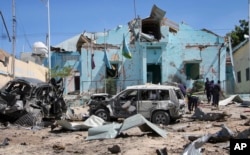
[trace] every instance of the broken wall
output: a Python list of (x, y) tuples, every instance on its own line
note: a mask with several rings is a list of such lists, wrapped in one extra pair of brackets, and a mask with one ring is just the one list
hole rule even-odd
[[(196, 30), (185, 24), (181, 23), (179, 26), (179, 30), (175, 33), (169, 33), (168, 37), (161, 40), (167, 42), (166, 52), (163, 53), (162, 60), (165, 70), (163, 70), (163, 81), (172, 81), (175, 79), (181, 80), (180, 82), (185, 83), (188, 87), (192, 87), (192, 80), (203, 80), (207, 77), (211, 80), (217, 81), (219, 78), (222, 82), (225, 81), (225, 72), (226, 50), (226, 46), (224, 43), (224, 38), (216, 35), (210, 32), (202, 30)], [(164, 34), (168, 32), (169, 28), (165, 26), (162, 26), (162, 33)], [(189, 77), (196, 72), (197, 77)], [(198, 69), (195, 68), (196, 65), (192, 66), (190, 64), (197, 64)], [(188, 69), (189, 66), (191, 66), (189, 70)]]
[[(103, 58), (105, 49), (112, 67), (116, 67), (117, 71), (117, 76), (112, 78), (116, 81), (118, 91), (122, 90), (131, 85), (150, 83), (182, 82), (190, 89), (194, 81), (199, 80), (204, 81), (207, 77), (211, 80), (215, 81), (220, 80), (223, 88), (226, 80), (225, 76), (226, 62), (226, 49), (227, 45), (223, 38), (207, 30), (196, 30), (184, 23), (176, 24), (166, 18), (162, 19), (164, 15), (162, 11), (161, 22), (151, 18), (144, 19), (136, 23), (139, 18), (128, 23), (128, 25), (119, 25), (115, 28), (104, 32), (89, 33), (85, 32), (72, 38), (64, 42), (60, 46), (69, 48), (76, 51), (79, 47), (79, 43), (83, 43), (80, 51), (81, 55), (81, 59), (80, 82), (81, 92), (104, 92), (107, 75), (107, 69)], [(124, 35), (132, 56), (131, 60), (126, 58), (122, 55), (122, 47), (123, 35)], [(95, 63), (95, 68), (91, 68), (92, 60), (91, 54), (94, 54), (93, 59)], [(83, 37), (83, 41), (79, 39), (79, 36)], [(158, 23), (153, 26), (149, 26), (153, 23)]]

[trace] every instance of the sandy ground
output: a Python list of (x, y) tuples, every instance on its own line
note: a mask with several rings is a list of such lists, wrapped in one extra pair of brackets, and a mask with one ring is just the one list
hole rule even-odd
[[(75, 154), (98, 155), (108, 155), (113, 154), (108, 150), (116, 145), (120, 148), (120, 152), (115, 154), (124, 155), (157, 155), (157, 151), (166, 148), (169, 155), (179, 155), (183, 152), (186, 145), (190, 143), (187, 137), (191, 135), (200, 136), (210, 133), (215, 133), (221, 130), (221, 125), (224, 124), (234, 132), (240, 132), (246, 129), (250, 129), (250, 127), (243, 125), (248, 119), (241, 119), (240, 116), (242, 114), (250, 118), (250, 108), (244, 107), (240, 107), (235, 104), (231, 104), (226, 106), (221, 106), (219, 111), (211, 110), (211, 106), (207, 104), (203, 104), (199, 107), (206, 112), (226, 112), (231, 116), (222, 121), (199, 121), (190, 119), (192, 114), (185, 114), (183, 118), (179, 122), (163, 127), (167, 132), (167, 137), (165, 138), (153, 133), (144, 133), (137, 127), (127, 130), (120, 136), (114, 139), (97, 140), (87, 141), (85, 139), (88, 135), (88, 131), (67, 131), (58, 127), (53, 130), (49, 127), (46, 127), (40, 130), (35, 129), (31, 129), (31, 127), (20, 127), (9, 124), (7, 127), (2, 124), (0, 127), (1, 132), (0, 137), (0, 155), (30, 155), (28, 154), (37, 155), (48, 155), (59, 154), (68, 155)], [(207, 142), (206, 144), (202, 146), (204, 155), (216, 155), (229, 154), (229, 148), (227, 146), (228, 142), (214, 143)], [(87, 107), (71, 107), (74, 108), (76, 113), (86, 114)], [(1, 146), (6, 137), (8, 140), (8, 145)]]

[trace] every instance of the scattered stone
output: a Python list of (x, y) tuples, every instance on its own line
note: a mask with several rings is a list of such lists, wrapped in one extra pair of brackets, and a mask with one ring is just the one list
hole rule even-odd
[(51, 147), (55, 150), (65, 150), (65, 146), (59, 144), (55, 144)]
[(0, 144), (0, 148), (2, 146), (10, 145), (9, 144), (10, 139), (9, 138), (5, 138), (2, 144)]
[(23, 142), (19, 145), (27, 145), (27, 143), (26, 142)]
[(51, 127), (51, 131), (52, 131), (57, 127), (59, 126), (56, 124), (52, 124)]
[(108, 152), (109, 151), (113, 154), (120, 153), (121, 151), (120, 146), (118, 145), (113, 145), (113, 146), (108, 148)]
[(185, 132), (185, 129), (183, 128), (181, 128), (176, 131), (178, 132)]
[(246, 126), (250, 126), (250, 119), (243, 124)]
[(8, 127), (9, 126), (9, 122), (4, 122), (2, 123), (4, 127)]
[(186, 130), (184, 129), (186, 129), (191, 126), (188, 124), (176, 124), (172, 126), (172, 130), (176, 132), (185, 132)]
[(247, 119), (248, 117), (244, 115), (241, 114), (240, 117), (242, 119)]
[(199, 138), (201, 137), (199, 136), (188, 136), (188, 140), (190, 141), (194, 141)]
[(216, 121), (225, 120), (225, 117), (230, 115), (228, 115), (228, 114), (224, 112), (220, 113), (207, 113), (203, 112), (199, 107), (197, 108), (196, 108), (195, 112), (192, 117), (192, 118), (197, 119), (203, 121)]
[(157, 155), (168, 155), (166, 146), (165, 148), (161, 149), (157, 149), (156, 151)]
[(250, 129), (247, 129), (243, 131), (238, 133), (237, 134), (235, 138), (236, 139), (249, 139), (250, 137)]

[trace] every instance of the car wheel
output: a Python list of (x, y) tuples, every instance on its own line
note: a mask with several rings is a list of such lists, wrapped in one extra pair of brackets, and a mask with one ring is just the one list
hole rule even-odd
[(170, 123), (170, 118), (168, 113), (163, 111), (159, 111), (155, 113), (154, 113), (152, 117), (152, 122), (156, 124), (160, 124), (167, 125)]
[(93, 114), (101, 118), (105, 121), (110, 121), (110, 116), (107, 110), (103, 109), (100, 109), (98, 110)]
[(1, 98), (0, 99), (0, 112), (4, 111), (4, 110), (7, 106), (8, 103), (4, 100)]

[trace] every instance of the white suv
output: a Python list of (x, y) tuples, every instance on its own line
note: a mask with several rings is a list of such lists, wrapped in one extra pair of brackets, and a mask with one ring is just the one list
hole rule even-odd
[(89, 111), (91, 116), (93, 114), (100, 117), (106, 121), (110, 121), (111, 119), (126, 118), (130, 116), (138, 113), (142, 115), (153, 123), (158, 124), (162, 124), (167, 125), (171, 122), (179, 118), (184, 114), (185, 108), (185, 104), (184, 97), (181, 92), (179, 88), (174, 86), (159, 85), (151, 84), (146, 84), (142, 85), (128, 86), (126, 89), (109, 99), (98, 102), (95, 106), (90, 106)]

